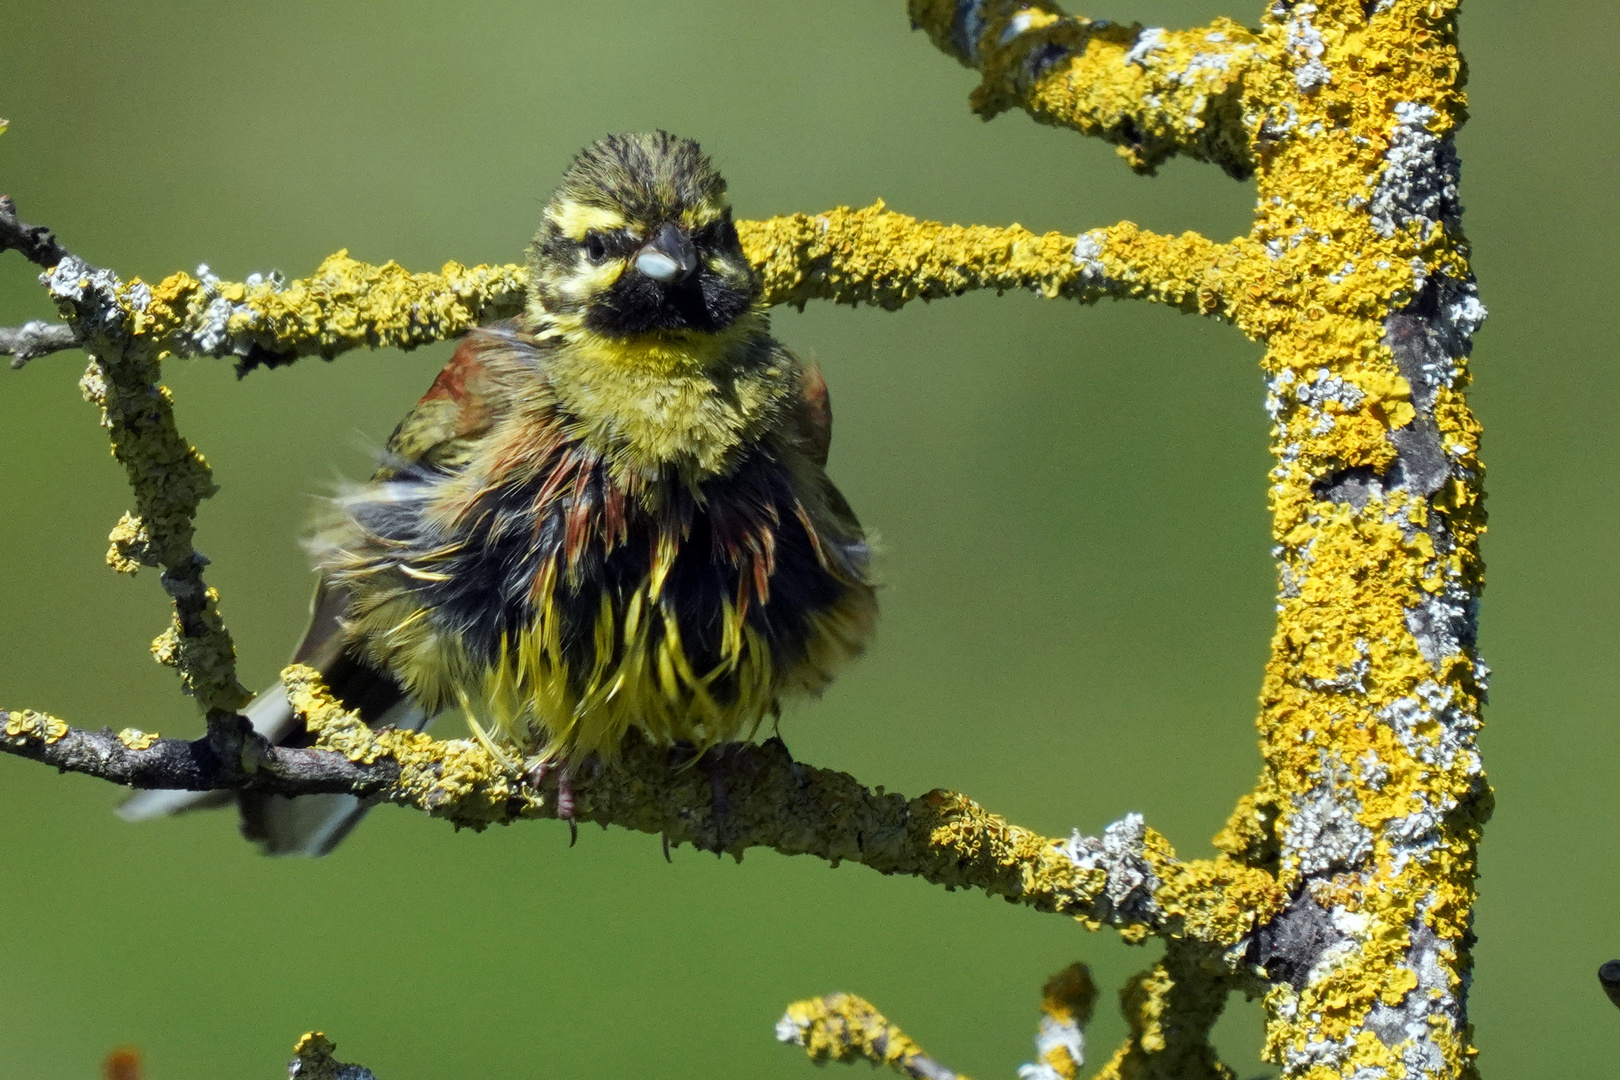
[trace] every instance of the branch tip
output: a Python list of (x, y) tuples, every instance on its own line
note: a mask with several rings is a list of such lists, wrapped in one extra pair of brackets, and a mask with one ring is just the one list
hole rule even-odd
[(835, 993), (818, 998), (808, 999), (791, 1004), (776, 1025), (776, 1036), (779, 1042), (801, 1046), (818, 1066), (831, 1061), (848, 1063), (860, 1060), (886, 1066), (914, 1080), (967, 1080), (930, 1056), (864, 999), (849, 993)]
[(31, 262), (43, 268), (50, 268), (62, 262), (70, 254), (58, 243), (50, 227), (29, 225), (20, 221), (15, 204), (10, 196), (0, 195), (0, 251), (18, 250)]
[(340, 1062), (335, 1059), (336, 1044), (321, 1032), (308, 1032), (301, 1037), (294, 1049), (295, 1057), (288, 1067), (288, 1080), (377, 1080), (375, 1074), (363, 1066)]
[(69, 324), (32, 320), (20, 326), (0, 328), (0, 354), (13, 356), (9, 366), (14, 370), (20, 369), (32, 360), (61, 351), (78, 347), (82, 342), (78, 332)]
[(1615, 959), (1602, 964), (1598, 970), (1598, 978), (1605, 993), (1611, 1002), (1620, 1008), (1620, 959)]

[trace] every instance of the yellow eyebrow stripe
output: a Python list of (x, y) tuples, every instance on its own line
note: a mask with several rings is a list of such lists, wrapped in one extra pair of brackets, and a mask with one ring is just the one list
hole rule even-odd
[(580, 203), (569, 200), (563, 200), (547, 209), (547, 216), (563, 235), (575, 240), (582, 240), (589, 230), (611, 231), (624, 227), (626, 223), (624, 216), (615, 210)]
[(722, 216), (726, 208), (725, 203), (706, 200), (682, 210), (681, 217), (682, 223), (689, 229), (694, 230), (715, 220)]

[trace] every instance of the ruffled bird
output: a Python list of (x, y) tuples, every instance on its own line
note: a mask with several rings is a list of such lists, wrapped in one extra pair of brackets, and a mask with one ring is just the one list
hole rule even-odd
[[(825, 472), (832, 422), (824, 380), (771, 337), (758, 277), (741, 250), (722, 179), (695, 142), (660, 133), (609, 136), (580, 152), (551, 198), (529, 252), (530, 287), (524, 315), (472, 332), (389, 439), (381, 466), (369, 482), (342, 493), (311, 545), (321, 577), (310, 629), (294, 658), (320, 668), (335, 692), (370, 723), (420, 727), (441, 711), (462, 711), (497, 750), (534, 766), (563, 768), (591, 753), (610, 759), (632, 727), (654, 742), (703, 747), (751, 735), (786, 699), (816, 695), (871, 636), (876, 616), (868, 543), (855, 516)], [(350, 796), (269, 797), (242, 794), (244, 830), (272, 852), (325, 853), (365, 811)], [(286, 744), (308, 739), (278, 686), (257, 697), (246, 713), (268, 738)], [(212, 797), (154, 791), (125, 803), (125, 817), (146, 817), (215, 801)]]

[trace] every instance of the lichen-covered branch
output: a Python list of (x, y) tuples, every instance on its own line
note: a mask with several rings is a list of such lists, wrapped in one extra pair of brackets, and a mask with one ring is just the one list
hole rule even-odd
[[(1196, 941), (1213, 948), (1228, 966), (1240, 965), (1249, 937), (1283, 902), (1269, 874), (1226, 860), (1185, 862), (1135, 815), (1107, 828), (1102, 837), (1048, 838), (1010, 824), (961, 794), (938, 790), (913, 799), (870, 790), (848, 775), (795, 762), (780, 742), (726, 745), (699, 760), (632, 737), (613, 766), (591, 759), (572, 772), (575, 818), (661, 835), (669, 842), (740, 855), (750, 846), (864, 864), (886, 874), (908, 874), (954, 888), (975, 888), (1036, 909), (1068, 915), (1093, 926), (1113, 925), (1135, 940), (1153, 934)], [(336, 703), (313, 670), (296, 664), (282, 673), (291, 702), (315, 738), (312, 749), (272, 748), (238, 724), (243, 753), (217, 754), (214, 742), (163, 739), (137, 732), (87, 732), (33, 711), (0, 712), (0, 751), (131, 786), (196, 790), (258, 790), (285, 795), (344, 792), (372, 801), (406, 805), (470, 828), (557, 815), (555, 774), (533, 788), (514, 767), (471, 739), (439, 740), (417, 732), (370, 728)]]
[(967, 1080), (931, 1057), (868, 1002), (852, 994), (836, 993), (791, 1004), (775, 1028), (779, 1042), (801, 1046), (814, 1063), (869, 1061), (873, 1066), (884, 1065), (914, 1080)]
[[(1054, 232), (1038, 235), (1018, 226), (963, 226), (924, 221), (890, 210), (882, 204), (737, 223), (745, 250), (762, 274), (765, 303), (802, 305), (814, 299), (895, 309), (912, 300), (938, 299), (977, 290), (1020, 291), (1090, 302), (1106, 297), (1149, 299), (1193, 312), (1231, 316), (1241, 299), (1229, 286), (1266, 258), (1263, 249), (1246, 241), (1218, 244), (1193, 233), (1163, 237), (1126, 222), (1074, 236)], [(241, 373), (315, 354), (329, 359), (356, 347), (413, 347), (462, 334), (467, 328), (520, 311), (527, 270), (519, 265), (465, 267), (451, 262), (436, 273), (358, 262), (341, 252), (330, 257), (310, 277), (286, 282), (278, 274), (254, 275), (244, 282), (225, 282), (206, 270), (172, 275), (154, 287), (107, 277), (104, 303), (88, 309), (96, 319), (113, 322), (149, 355), (232, 357)], [(70, 331), (82, 335), (77, 311), (69, 308)]]
[(1220, 1062), (1209, 1037), (1231, 990), (1229, 974), (1218, 969), (1211, 970), (1203, 953), (1180, 943), (1171, 943), (1162, 960), (1148, 970), (1132, 977), (1120, 992), (1121, 1008), (1128, 1025), (1127, 1039), (1092, 1080), (1235, 1080), (1232, 1070)]
[(321, 1032), (308, 1032), (300, 1038), (294, 1049), (295, 1058), (288, 1066), (288, 1080), (378, 1080), (369, 1069), (359, 1065), (339, 1062), (335, 1059), (336, 1044)]
[(398, 781), (398, 767), (392, 762), (356, 764), (335, 751), (274, 747), (244, 731), (240, 738), (253, 749), (247, 754), (220, 756), (209, 737), (192, 741), (168, 738), (131, 728), (94, 731), (76, 728), (53, 716), (29, 710), (0, 711), (0, 751), (33, 760), (65, 772), (77, 773), (140, 789), (172, 789), (197, 791), (253, 789), (271, 794), (368, 793), (382, 791)]
[(1036, 1061), (1022, 1065), (1018, 1071), (1019, 1080), (1075, 1080), (1085, 1061), (1084, 1029), (1091, 1021), (1095, 1006), (1097, 991), (1088, 967), (1078, 962), (1070, 965), (1049, 979), (1043, 988), (1041, 1010), (1042, 1016), (1036, 1040)]
[(234, 357), (242, 374), (258, 366), (276, 366), (310, 354), (329, 359), (354, 348), (411, 348), (456, 336), (475, 326), (521, 312), (527, 271), (516, 265), (467, 267), (451, 261), (435, 273), (413, 273), (392, 262), (376, 266), (349, 258), (344, 250), (325, 259), (311, 277), (286, 282), (276, 273), (250, 276), (246, 282), (224, 282), (202, 265), (196, 274), (176, 273), (152, 288), (141, 307), (135, 331), (169, 354)]
[[(778, 1041), (802, 1047), (814, 1063), (865, 1061), (886, 1066), (916, 1080), (967, 1080), (939, 1063), (861, 997), (846, 993), (836, 993), (792, 1003), (775, 1027)], [(1091, 1020), (1096, 997), (1096, 988), (1085, 964), (1076, 962), (1051, 978), (1043, 988), (1040, 1025), (1036, 1040), (1036, 1060), (1018, 1068), (1019, 1080), (1075, 1080), (1084, 1062), (1084, 1028)]]
[(107, 563), (119, 572), (134, 573), (143, 565), (162, 568), (161, 584), (174, 601), (173, 623), (151, 646), (157, 660), (178, 670), (184, 690), (212, 715), (241, 707), (250, 696), (235, 678), (233, 645), (218, 613), (218, 595), (206, 585), (201, 572), (208, 560), (193, 548), (193, 523), (199, 502), (215, 492), (207, 462), (176, 430), (169, 390), (159, 384), (159, 353), (151, 342), (138, 337), (139, 315), (148, 294), (143, 285), (125, 286), (112, 271), (95, 268), (64, 249), (46, 228), (20, 224), (10, 199), (0, 200), (0, 249), (17, 249), (33, 261), (48, 267), (40, 279), (91, 359), (80, 386), (86, 400), (98, 406), (116, 458), (124, 466), (136, 505), (112, 531)]
[(971, 98), (972, 109), (987, 120), (1012, 107), (1021, 107), (1039, 122), (1071, 128), (1114, 144), (1134, 169), (1150, 173), (1165, 159), (1177, 153), (1216, 164), (1237, 178), (1253, 173), (1253, 120), (1244, 109), (1244, 78), (1253, 66), (1275, 62), (1275, 43), (1226, 18), (1202, 28), (1174, 31), (1070, 16), (1049, 0), (909, 0), (911, 19), (943, 50), (983, 75)]
[(1087, 303), (1104, 297), (1148, 299), (1203, 313), (1225, 313), (1228, 305), (1221, 284), (1246, 253), (1190, 233), (1173, 238), (1149, 233), (1128, 222), (1073, 237), (1055, 232), (1038, 235), (1020, 227), (964, 226), (925, 221), (889, 210), (880, 202), (862, 209), (839, 208), (816, 215), (798, 214), (738, 224), (746, 251), (764, 273), (767, 303), (803, 305), (813, 299), (894, 309), (914, 299), (932, 300), (976, 290), (1028, 290), (1049, 298), (1073, 298)]

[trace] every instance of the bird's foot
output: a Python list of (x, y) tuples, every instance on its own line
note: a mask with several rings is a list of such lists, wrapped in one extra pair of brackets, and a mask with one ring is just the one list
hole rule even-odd
[(567, 822), (570, 829), (570, 848), (577, 842), (577, 822), (575, 814), (575, 794), (572, 786), (570, 771), (566, 763), (559, 763), (553, 759), (542, 758), (529, 763), (524, 773), (525, 784), (538, 791), (546, 779), (555, 772), (557, 781), (556, 808), (558, 819)]

